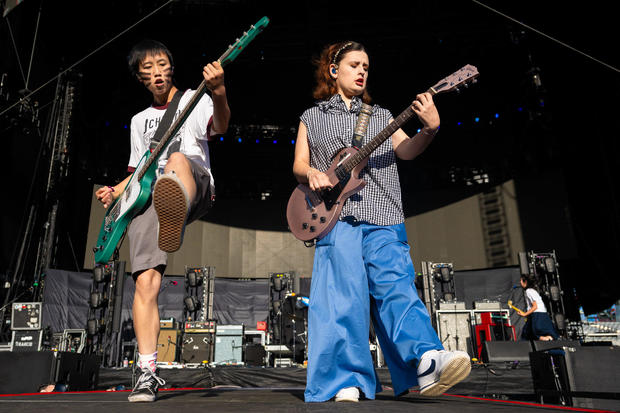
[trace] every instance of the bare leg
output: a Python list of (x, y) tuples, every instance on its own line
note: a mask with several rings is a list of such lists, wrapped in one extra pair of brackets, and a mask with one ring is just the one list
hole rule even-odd
[(196, 188), (189, 161), (186, 156), (179, 152), (174, 152), (169, 158), (164, 170), (165, 174), (173, 170), (182, 183), (189, 197), (190, 204), (194, 199), (196, 195)]
[(140, 354), (151, 354), (157, 351), (157, 344), (160, 325), (160, 321), (157, 301), (161, 283), (162, 273), (163, 269), (158, 267), (155, 269), (148, 269), (141, 273), (137, 278), (133, 306), (133, 317), (134, 329), (138, 344), (138, 350)]

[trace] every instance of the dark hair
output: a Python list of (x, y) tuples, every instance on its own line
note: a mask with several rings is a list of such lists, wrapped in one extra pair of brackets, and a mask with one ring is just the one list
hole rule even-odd
[(532, 288), (536, 290), (536, 291), (540, 293), (537, 280), (533, 277), (528, 275), (521, 275), (521, 280), (525, 281), (526, 287), (524, 288)]
[(161, 53), (166, 54), (172, 67), (174, 66), (172, 55), (168, 48), (163, 44), (157, 41), (149, 39), (145, 39), (133, 46), (127, 58), (130, 74), (135, 77), (138, 73), (140, 63), (145, 59), (147, 55), (155, 55)]
[[(360, 43), (352, 41), (345, 41), (326, 46), (321, 53), (318, 59), (315, 58), (313, 62), (316, 67), (315, 76), (317, 85), (313, 91), (313, 98), (320, 100), (324, 100), (328, 99), (337, 92), (336, 81), (329, 75), (329, 67), (332, 63), (337, 66), (347, 53), (353, 51), (361, 51), (366, 52), (365, 47)], [(371, 103), (371, 97), (365, 89), (361, 99), (365, 103)]]

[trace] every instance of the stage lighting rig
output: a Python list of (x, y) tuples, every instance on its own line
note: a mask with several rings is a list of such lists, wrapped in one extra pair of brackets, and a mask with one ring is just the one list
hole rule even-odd
[(197, 269), (192, 268), (187, 270), (186, 277), (188, 285), (193, 288), (202, 285), (204, 277), (204, 274), (201, 268), (195, 268)]
[(114, 268), (112, 264), (108, 263), (103, 265), (97, 265), (93, 270), (93, 281), (96, 283), (110, 282), (109, 281)]
[(90, 297), (89, 303), (91, 308), (94, 309), (98, 309), (103, 307), (106, 306), (108, 302), (107, 291), (102, 291), (104, 292), (96, 291), (91, 292)]
[(450, 302), (456, 302), (456, 297), (454, 279), (453, 263), (437, 263), (422, 261), (421, 263), (422, 267), (421, 282), (419, 280), (415, 282), (421, 287), (420, 295), (433, 321), (436, 320), (434, 316), (441, 303)]
[(184, 300), (184, 304), (186, 312), (194, 313), (200, 310), (201, 308), (201, 303), (199, 299), (195, 296), (186, 296)]
[(183, 324), (187, 321), (200, 321), (205, 322), (213, 319), (213, 300), (215, 271), (215, 267), (191, 267), (185, 266), (185, 285), (186, 295), (184, 299), (184, 317)]
[(436, 282), (440, 283), (441, 291), (439, 299), (445, 301), (455, 301), (456, 299), (454, 281), (454, 274), (453, 267), (452, 263), (431, 263), (432, 275)]
[(126, 272), (125, 274), (125, 261), (111, 261), (105, 264), (95, 266), (92, 273), (92, 281), (89, 299), (89, 306), (87, 318), (86, 332), (89, 337), (85, 351), (89, 354), (95, 354), (102, 357), (102, 365), (110, 367), (119, 367), (121, 362), (121, 324), (122, 302)]

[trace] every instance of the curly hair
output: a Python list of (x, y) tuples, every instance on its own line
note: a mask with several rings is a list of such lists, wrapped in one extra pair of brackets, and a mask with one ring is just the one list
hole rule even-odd
[[(329, 67), (332, 63), (337, 66), (347, 53), (353, 51), (361, 51), (366, 52), (365, 47), (360, 43), (352, 41), (345, 41), (332, 44), (325, 47), (322, 51), (319, 57), (312, 60), (316, 68), (315, 73), (316, 85), (313, 91), (313, 97), (318, 100), (326, 100), (338, 92), (335, 80), (329, 75)], [(366, 89), (361, 97), (364, 103), (370, 103), (372, 100)]]

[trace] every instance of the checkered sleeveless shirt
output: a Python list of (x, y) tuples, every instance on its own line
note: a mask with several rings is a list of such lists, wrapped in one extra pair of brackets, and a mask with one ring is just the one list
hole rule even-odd
[[(377, 225), (394, 225), (404, 222), (400, 184), (391, 136), (383, 142), (370, 156), (368, 164), (361, 172), (360, 177), (365, 180), (366, 186), (359, 192), (348, 198), (340, 215), (340, 220), (351, 216), (357, 220)], [(350, 147), (362, 102), (359, 97), (353, 97), (350, 111), (338, 93), (327, 100), (318, 102), (317, 105), (305, 111), (300, 118), (306, 127), (310, 154), (310, 165), (323, 172), (329, 168), (336, 153), (345, 147)], [(393, 116), (389, 110), (374, 105), (373, 110), (363, 142), (365, 144), (385, 128)]]

